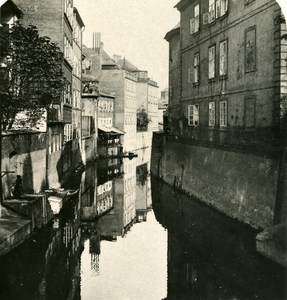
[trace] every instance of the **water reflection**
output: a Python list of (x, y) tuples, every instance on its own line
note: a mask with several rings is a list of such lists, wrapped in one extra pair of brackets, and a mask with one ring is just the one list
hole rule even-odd
[(69, 182), (71, 188), (79, 187), (79, 194), (70, 198), (61, 214), (56, 217), (53, 223), (17, 249), (0, 260), (0, 299), (120, 299), (178, 299), (285, 299), (285, 273), (283, 269), (256, 253), (254, 239), (256, 232), (231, 220), (166, 186), (150, 178), (149, 169), (150, 148), (138, 152), (138, 158), (131, 160), (127, 159), (107, 161), (102, 161), (96, 165), (90, 165), (81, 176), (77, 175)]
[(153, 207), (158, 221), (168, 229), (168, 295), (166, 299), (270, 299), (286, 299), (285, 280), (285, 270), (260, 255), (256, 252), (255, 241), (256, 232), (232, 220), (197, 202), (161, 183), (155, 183), (153, 190)]

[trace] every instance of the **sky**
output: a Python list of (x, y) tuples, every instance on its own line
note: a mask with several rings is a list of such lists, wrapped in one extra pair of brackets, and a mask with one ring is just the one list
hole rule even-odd
[[(141, 70), (148, 70), (150, 78), (159, 83), (159, 92), (168, 86), (168, 43), (163, 39), (166, 33), (178, 24), (180, 17), (178, 10), (174, 7), (180, 0), (78, 0), (74, 0), (74, 4), (78, 9), (85, 24), (84, 39), (84, 44), (90, 48), (92, 45), (92, 38), (93, 32), (101, 32), (101, 39), (104, 44), (104, 48), (110, 56), (116, 54), (126, 58)], [(286, 17), (287, 15), (287, 0), (279, 0), (277, 1), (281, 6)]]

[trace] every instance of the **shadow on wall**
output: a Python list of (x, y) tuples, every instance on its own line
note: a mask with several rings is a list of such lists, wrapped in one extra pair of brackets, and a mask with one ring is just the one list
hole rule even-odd
[(56, 167), (60, 185), (65, 185), (71, 175), (75, 175), (79, 172), (83, 170), (84, 166), (84, 164), (82, 158), (80, 145), (78, 140), (71, 140), (73, 141), (68, 141), (64, 146), (61, 153), (59, 160), (57, 162)]
[[(37, 193), (45, 189), (46, 189), (46, 169), (45, 159), (46, 155), (45, 140), (42, 135), (38, 136), (34, 135), (12, 135), (7, 137), (3, 148), (5, 152), (2, 161), (4, 162), (3, 171), (7, 173), (2, 177), (2, 182), (4, 194), (4, 198), (8, 198), (15, 197), (15, 191), (16, 185), (18, 190), (17, 195), (24, 193)], [(43, 160), (45, 164), (42, 164)]]

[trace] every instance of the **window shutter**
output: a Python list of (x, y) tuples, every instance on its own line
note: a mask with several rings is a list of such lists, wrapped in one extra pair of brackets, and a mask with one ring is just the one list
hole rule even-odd
[(204, 13), (203, 16), (203, 24), (205, 25), (209, 23), (209, 13)]

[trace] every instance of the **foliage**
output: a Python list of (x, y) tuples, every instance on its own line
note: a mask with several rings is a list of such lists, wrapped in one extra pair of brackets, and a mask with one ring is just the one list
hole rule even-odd
[(40, 36), (36, 26), (23, 27), (20, 23), (17, 23), (9, 29), (4, 30), (2, 28), (0, 37), (1, 45), (0, 60), (1, 64), (0, 73), (0, 95), (1, 99), (0, 104), (0, 109), (2, 120), (2, 129), (10, 129), (18, 112), (31, 111), (27, 116), (39, 116), (43, 114), (43, 109), (54, 103), (59, 103), (64, 87), (64, 79), (62, 71), (63, 54), (58, 46), (54, 43), (50, 41), (50, 38)]
[(139, 108), (137, 112), (137, 131), (147, 131), (148, 127), (148, 123), (150, 122), (150, 118), (149, 118), (148, 114), (144, 108)]

